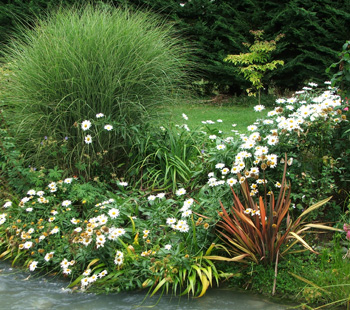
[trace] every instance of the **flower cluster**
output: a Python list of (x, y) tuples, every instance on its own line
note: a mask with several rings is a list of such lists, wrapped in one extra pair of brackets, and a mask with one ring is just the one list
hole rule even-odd
[[(83, 120), (81, 124), (81, 128), (84, 132), (90, 130), (92, 126), (92, 122), (89, 120)], [(84, 137), (84, 142), (87, 144), (91, 144), (92, 142), (92, 136), (89, 134)], [(111, 131), (113, 130), (113, 126), (110, 124), (107, 124), (103, 126), (106, 131)], [(97, 115), (96, 113), (96, 118), (99, 119), (104, 117), (106, 116), (102, 113), (98, 113)]]
[[(268, 112), (266, 119), (259, 119), (253, 124), (247, 127), (249, 134), (240, 134), (235, 131), (236, 137), (219, 138), (215, 135), (210, 135), (209, 138), (215, 146), (212, 152), (219, 158), (223, 158), (219, 153), (227, 148), (230, 155), (230, 159), (229, 163), (219, 162), (215, 165), (215, 170), (208, 174), (208, 185), (211, 187), (222, 186), (237, 186), (247, 180), (251, 180), (251, 190), (250, 194), (253, 196), (258, 195), (259, 191), (260, 185), (264, 185), (264, 189), (267, 183), (271, 182), (270, 189), (281, 187), (276, 180), (268, 179), (268, 170), (276, 168), (279, 162), (284, 163), (284, 154), (280, 146), (282, 142), (285, 145), (297, 144), (300, 137), (306, 137), (309, 131), (311, 124), (318, 121), (328, 121), (334, 126), (341, 122), (347, 121), (345, 117), (338, 108), (341, 104), (341, 98), (333, 93), (332, 89), (326, 90), (317, 96), (312, 93), (313, 89), (308, 87), (291, 98), (281, 98), (276, 100), (277, 105), (273, 110)], [(264, 110), (265, 106), (259, 105), (253, 109), (259, 112)], [(287, 160), (290, 167), (293, 163), (293, 159), (292, 157)], [(317, 84), (311, 83), (310, 87), (317, 87)]]

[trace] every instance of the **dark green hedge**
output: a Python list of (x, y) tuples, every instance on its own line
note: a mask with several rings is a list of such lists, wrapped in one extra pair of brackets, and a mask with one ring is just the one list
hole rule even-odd
[(83, 3), (83, 0), (2, 0), (0, 3), (0, 47), (1, 47), (8, 42), (15, 31), (18, 27), (26, 26), (30, 27), (34, 21), (36, 16), (42, 16), (46, 11), (58, 6), (59, 5), (67, 5), (67, 6), (75, 4)]
[[(252, 40), (249, 30), (261, 29), (265, 31), (266, 39), (271, 39), (280, 33), (285, 33), (285, 38), (279, 42), (274, 58), (284, 60), (285, 66), (269, 74), (266, 79), (266, 83), (273, 84), (280, 88), (296, 89), (308, 81), (322, 82), (329, 78), (325, 73), (325, 69), (332, 63), (337, 61), (337, 56), (344, 42), (350, 39), (350, 0), (344, 0), (242, 0), (238, 1), (210, 0), (106, 0), (92, 2), (97, 3), (108, 2), (117, 5), (135, 6), (141, 8), (153, 10), (175, 22), (185, 36), (195, 47), (199, 48), (195, 59), (200, 66), (198, 74), (202, 78), (218, 85), (223, 89), (229, 87), (232, 92), (239, 92), (248, 85), (232, 65), (222, 61), (227, 54), (236, 54), (245, 51), (242, 43)], [(0, 7), (0, 42), (5, 43), (15, 24), (15, 16), (22, 18), (39, 14), (45, 9), (56, 5), (61, 2), (65, 4), (77, 3), (79, 1), (61, 0), (37, 0), (27, 1), (15, 0), (4, 2)]]

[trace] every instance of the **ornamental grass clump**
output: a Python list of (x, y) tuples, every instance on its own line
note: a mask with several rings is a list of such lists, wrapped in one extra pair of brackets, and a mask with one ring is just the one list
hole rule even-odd
[(16, 119), (16, 136), (28, 162), (33, 165), (39, 164), (44, 166), (57, 164), (75, 174), (79, 172), (89, 178), (95, 176), (93, 171), (124, 164), (133, 136), (142, 134), (144, 125), (156, 115), (158, 104), (169, 102), (183, 82), (187, 65), (186, 49), (179, 38), (175, 36), (172, 26), (167, 24), (150, 13), (108, 8), (104, 9), (94, 8), (89, 5), (79, 9), (60, 9), (43, 20), (39, 20), (33, 30), (25, 30), (17, 40), (13, 41), (7, 52), (7, 60), (13, 73), (13, 77), (9, 89), (10, 104), (8, 112)]

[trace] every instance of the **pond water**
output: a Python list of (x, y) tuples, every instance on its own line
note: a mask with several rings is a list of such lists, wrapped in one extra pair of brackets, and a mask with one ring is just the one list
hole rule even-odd
[(99, 295), (83, 293), (71, 293), (70, 290), (65, 289), (67, 282), (43, 277), (40, 278), (28, 277), (30, 274), (10, 267), (6, 262), (0, 262), (0, 309), (13, 310), (39, 310), (43, 309), (58, 310), (107, 310), (116, 309), (120, 310), (129, 309), (134, 309), (141, 305), (140, 309), (144, 309), (144, 306), (149, 306), (156, 305), (152, 309), (161, 309), (168, 308), (172, 310), (213, 310), (218, 309), (223, 310), (227, 309), (234, 310), (284, 310), (289, 307), (286, 305), (278, 304), (258, 296), (244, 292), (239, 292), (226, 289), (210, 289), (205, 296), (197, 299), (195, 298), (163, 296), (157, 305), (158, 298), (154, 296), (143, 303), (145, 292), (132, 292), (104, 295)]

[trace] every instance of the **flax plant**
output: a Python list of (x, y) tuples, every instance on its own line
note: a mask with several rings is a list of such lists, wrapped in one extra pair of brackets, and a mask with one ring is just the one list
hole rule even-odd
[[(263, 263), (272, 264), (278, 261), (278, 257), (287, 253), (298, 242), (307, 249), (315, 253), (314, 249), (304, 240), (305, 234), (310, 228), (337, 230), (324, 225), (307, 223), (305, 219), (306, 215), (315, 210), (329, 201), (331, 197), (325, 199), (309, 207), (294, 221), (289, 215), (290, 201), (291, 185), (286, 183), (286, 174), (287, 164), (285, 164), (284, 171), (279, 194), (276, 201), (272, 191), (269, 198), (260, 196), (256, 203), (250, 195), (249, 187), (246, 181), (241, 184), (242, 193), (245, 199), (242, 202), (238, 196), (232, 188), (233, 200), (233, 204), (229, 214), (221, 202), (221, 221), (217, 224), (218, 232), (221, 236), (222, 240), (227, 244), (227, 249), (233, 258), (213, 257), (211, 259), (226, 260), (235, 260), (252, 261), (258, 264)], [(283, 251), (283, 246), (288, 243), (287, 249)], [(251, 213), (246, 210), (253, 211)]]

